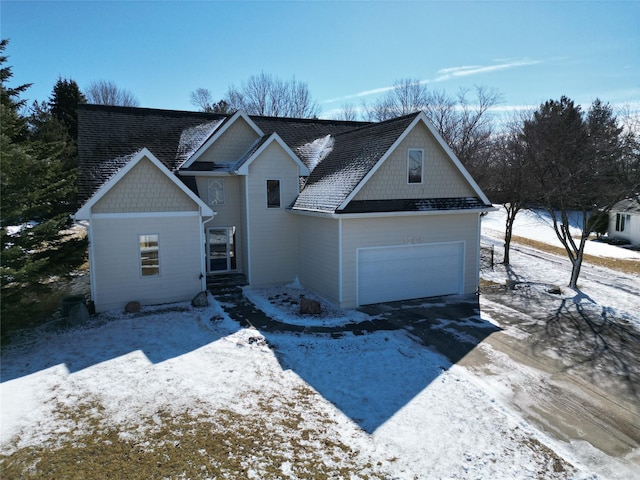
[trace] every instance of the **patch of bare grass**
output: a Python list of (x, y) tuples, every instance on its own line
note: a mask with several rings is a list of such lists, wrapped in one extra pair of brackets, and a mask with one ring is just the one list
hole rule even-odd
[[(630, 274), (640, 275), (640, 261), (631, 259), (625, 259), (606, 257), (602, 257), (584, 254), (584, 262), (591, 265), (603, 267)], [(542, 242), (519, 236), (512, 236), (512, 242), (527, 246), (549, 253), (565, 257), (568, 255), (564, 248), (552, 245)]]
[(113, 478), (144, 479), (185, 478), (194, 479), (217, 478), (305, 479), (356, 478), (366, 479), (387, 478), (385, 474), (377, 472), (368, 457), (354, 450), (332, 434), (334, 421), (325, 417), (321, 422), (327, 428), (318, 430), (318, 418), (309, 423), (305, 417), (309, 415), (320, 415), (313, 408), (314, 391), (306, 387), (299, 387), (293, 397), (263, 396), (256, 392), (255, 411), (240, 413), (227, 408), (208, 413), (160, 411), (138, 423), (121, 426), (110, 425), (104, 417), (102, 408), (94, 402), (74, 408), (60, 406), (58, 414), (66, 425), (72, 425), (51, 437), (46, 444), (20, 448), (10, 454), (0, 456), (0, 472), (3, 479), (60, 479)]

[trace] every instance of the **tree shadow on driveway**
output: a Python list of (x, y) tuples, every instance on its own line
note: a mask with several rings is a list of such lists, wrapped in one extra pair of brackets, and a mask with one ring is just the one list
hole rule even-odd
[(488, 335), (499, 329), (480, 318), (477, 297), (455, 297), (391, 303), (368, 306), (360, 310), (370, 315), (372, 320), (338, 327), (328, 327), (292, 325), (274, 321), (238, 293), (223, 304), (227, 313), (242, 325), (255, 327), (263, 334), (274, 351), (283, 369), (293, 371), (315, 390), (368, 433), (373, 433), (433, 382), (456, 361), (464, 356)]
[(640, 332), (627, 320), (617, 317), (609, 307), (599, 305), (577, 288), (574, 296), (560, 299), (555, 310), (548, 316), (544, 325), (544, 333), (540, 340), (541, 346), (552, 347), (558, 356), (564, 360), (566, 365), (565, 370), (574, 370), (579, 369), (583, 372), (589, 372), (590, 380), (599, 385), (605, 378), (608, 382), (616, 378), (624, 385), (631, 400), (640, 401)]

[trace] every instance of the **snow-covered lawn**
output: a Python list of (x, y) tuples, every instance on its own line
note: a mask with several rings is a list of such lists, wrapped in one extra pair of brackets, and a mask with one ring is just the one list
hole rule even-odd
[[(210, 296), (211, 306), (195, 310), (187, 304), (148, 308), (133, 316), (114, 312), (93, 318), (89, 324), (62, 328), (45, 327), (15, 340), (2, 351), (2, 382), (0, 386), (0, 459), (5, 479), (16, 473), (51, 479), (68, 467), (72, 478), (101, 477), (98, 467), (115, 478), (246, 478), (523, 479), (603, 479), (566, 444), (548, 436), (510, 407), (500, 385), (481, 381), (476, 373), (427, 348), (405, 329), (354, 334), (266, 333), (243, 327), (226, 315), (222, 305)], [(584, 288), (592, 300), (640, 324), (638, 300), (612, 288), (603, 301), (597, 296), (602, 284), (588, 279)], [(301, 319), (285, 309), (278, 310), (268, 298), (273, 292), (250, 292), (251, 300), (280, 321), (300, 324)], [(566, 266), (541, 272), (538, 265), (515, 265), (523, 272), (531, 268), (531, 281), (565, 284)], [(334, 312), (319, 323), (333, 327), (365, 319), (363, 312)], [(486, 220), (489, 230), (499, 231), (499, 220)], [(487, 274), (503, 282), (505, 273), (497, 269)], [(105, 456), (112, 450), (120, 460)], [(484, 321), (499, 321), (483, 314)]]

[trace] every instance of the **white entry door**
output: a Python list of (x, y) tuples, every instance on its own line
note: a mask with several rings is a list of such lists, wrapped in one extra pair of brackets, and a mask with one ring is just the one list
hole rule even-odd
[(358, 304), (361, 305), (461, 293), (463, 289), (464, 242), (452, 242), (442, 243), (365, 248), (359, 249), (357, 253)]

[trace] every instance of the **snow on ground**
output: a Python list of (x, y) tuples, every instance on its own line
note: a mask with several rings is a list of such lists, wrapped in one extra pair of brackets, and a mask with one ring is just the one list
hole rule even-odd
[[(281, 333), (264, 336), (254, 329), (242, 329), (225, 315), (213, 298), (211, 308), (193, 311), (187, 304), (179, 304), (169, 311), (149, 309), (145, 316), (106, 315), (93, 325), (34, 336), (3, 349), (1, 397), (1, 453), (8, 454), (17, 449), (52, 442), (74, 430), (68, 419), (58, 413), (67, 406), (72, 410), (90, 399), (95, 410), (112, 425), (140, 425), (160, 411), (176, 414), (187, 411), (208, 414), (224, 408), (256, 416), (256, 397), (295, 398), (295, 390), (307, 385), (313, 389), (315, 415), (308, 415), (308, 427), (345, 442), (353, 451), (340, 460), (332, 452), (330, 461), (345, 461), (361, 457), (362, 475), (371, 470), (388, 478), (490, 478), (495, 479), (598, 478), (577, 466), (575, 473), (566, 464), (558, 474), (545, 446), (550, 440), (496, 402), (492, 394), (479, 387), (465, 369), (451, 365), (446, 358), (413, 341), (404, 331), (378, 332), (358, 336), (350, 334), (338, 337)], [(332, 419), (329, 428), (324, 418)]]
[[(56, 329), (47, 328), (19, 338), (2, 350), (0, 397), (0, 455), (30, 446), (52, 444), (75, 431), (70, 419), (60, 412), (85, 405), (105, 423), (122, 427), (122, 435), (144, 436), (146, 418), (162, 421), (157, 412), (184, 413), (212, 416), (218, 411), (231, 410), (269, 425), (273, 416), (257, 407), (265, 401), (285, 405), (278, 415), (297, 414), (304, 420), (305, 428), (316, 432), (317, 451), (326, 457), (324, 463), (359, 465), (350, 478), (376, 474), (385, 478), (410, 479), (566, 479), (601, 479), (564, 445), (536, 429), (500, 399), (508, 395), (504, 385), (481, 382), (463, 366), (453, 365), (443, 356), (424, 347), (404, 330), (371, 332), (366, 334), (316, 335), (284, 332), (266, 334), (241, 327), (227, 316), (220, 304), (210, 297), (211, 307), (194, 310), (188, 303), (144, 309), (142, 314), (128, 315), (113, 312), (95, 317), (88, 324)], [(581, 294), (564, 292), (565, 296), (606, 308), (640, 324), (640, 296), (631, 295), (640, 289), (632, 276), (616, 276), (622, 284), (607, 286), (608, 280), (587, 268)], [(497, 269), (486, 274), (503, 283), (507, 275), (516, 275), (533, 285), (565, 284), (568, 278), (567, 264), (531, 260), (517, 255), (511, 271)], [(283, 304), (274, 305), (274, 296), (298, 291), (294, 284), (286, 290), (246, 291), (253, 302), (270, 316), (285, 323), (302, 324), (306, 321)], [(338, 326), (364, 320), (367, 316), (360, 312), (334, 310), (312, 321), (317, 325)], [(515, 235), (546, 238), (535, 217), (524, 214), (517, 221)], [(483, 218), (483, 235), (499, 236), (501, 215), (499, 211)], [(351, 450), (323, 450), (322, 438), (345, 443)], [(311, 400), (291, 406), (301, 390), (310, 388)], [(293, 464), (282, 465), (282, 478), (295, 478)], [(259, 467), (254, 468), (253, 479), (262, 476)], [(127, 431), (126, 425), (141, 426)]]
[[(526, 282), (533, 293), (537, 290), (545, 291), (550, 285), (561, 286), (563, 297), (589, 308), (597, 310), (607, 309), (612, 313), (637, 324), (640, 330), (640, 278), (636, 275), (617, 273), (613, 276), (607, 269), (592, 266), (584, 261), (578, 283), (580, 290), (577, 292), (564, 287), (570, 281), (571, 265), (567, 257), (536, 252), (531, 255), (512, 255), (511, 264), (508, 268), (496, 263), (493, 271), (483, 271), (482, 275), (484, 279), (504, 284), (506, 278)], [(548, 216), (543, 212), (531, 210), (524, 210), (516, 216), (513, 233), (518, 236), (529, 238), (553, 245), (561, 246)], [(504, 236), (506, 214), (502, 206), (498, 211), (487, 214), (482, 220), (482, 237), (497, 241), (501, 247)], [(636, 260), (640, 261), (640, 252), (630, 250), (616, 246), (590, 240), (586, 245), (585, 252), (593, 255)], [(523, 248), (512, 244), (512, 250), (516, 251)]]
[[(514, 235), (532, 239), (560, 247), (562, 246), (556, 235), (550, 215), (542, 210), (524, 209), (517, 214), (513, 229)], [(588, 241), (585, 248), (585, 253), (596, 256), (632, 259), (640, 260), (640, 252), (595, 241)], [(498, 210), (487, 214), (482, 220), (483, 234), (494, 236), (503, 236), (505, 231), (506, 211), (502, 205), (494, 205)], [(579, 224), (576, 219), (575, 226), (570, 231), (575, 238), (579, 238), (580, 233)]]

